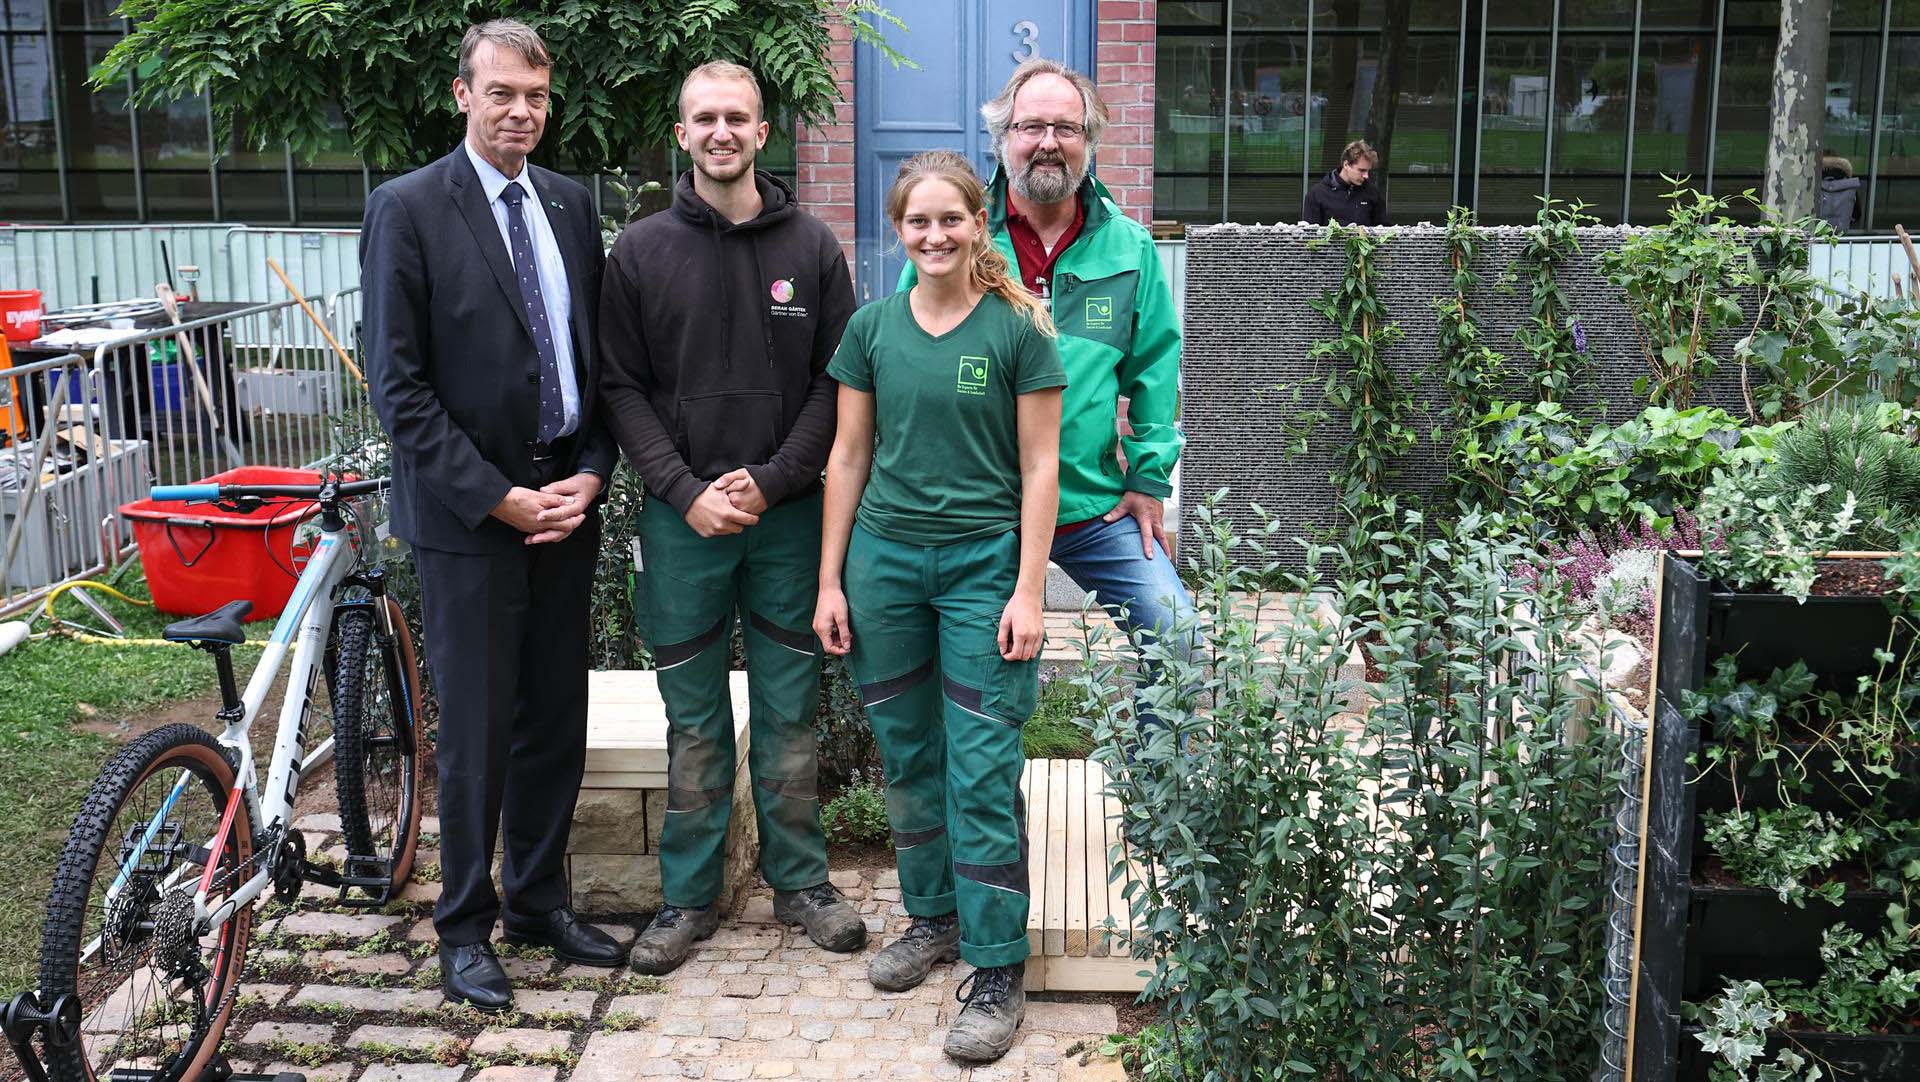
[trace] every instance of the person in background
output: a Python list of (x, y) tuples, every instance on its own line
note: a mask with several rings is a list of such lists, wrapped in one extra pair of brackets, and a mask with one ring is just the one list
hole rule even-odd
[(1354, 140), (1343, 149), (1340, 166), (1307, 191), (1302, 219), (1309, 224), (1325, 225), (1334, 224), (1368, 226), (1384, 225), (1387, 221), (1387, 203), (1374, 176), (1379, 156), (1365, 140)]
[(1821, 165), (1821, 176), (1817, 201), (1817, 216), (1839, 232), (1845, 232), (1855, 224), (1859, 215), (1858, 194), (1863, 182), (1856, 178), (1850, 161), (1828, 148), (1822, 150)]

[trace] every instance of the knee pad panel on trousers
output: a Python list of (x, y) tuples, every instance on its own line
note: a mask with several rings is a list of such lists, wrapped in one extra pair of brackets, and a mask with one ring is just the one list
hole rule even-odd
[(935, 658), (929, 657), (924, 663), (904, 674), (860, 685), (859, 691), (863, 704), (870, 709), (880, 705), (924, 683), (935, 671)]
[(817, 657), (821, 652), (818, 641), (811, 631), (799, 631), (784, 627), (757, 612), (749, 611), (748, 616), (749, 626), (773, 643), (794, 652)]
[(717, 643), (721, 643), (725, 637), (731, 617), (729, 612), (707, 630), (692, 638), (673, 643), (659, 645), (654, 652), (656, 671), (669, 669), (691, 660)]
[(947, 833), (947, 826), (943, 823), (924, 830), (906, 830), (894, 829), (891, 833), (895, 852), (909, 850), (941, 837)]
[(817, 800), (817, 766), (818, 746), (817, 735), (810, 729), (788, 735), (774, 752), (770, 762), (760, 763), (767, 773), (755, 773), (755, 783), (767, 792), (800, 800)]

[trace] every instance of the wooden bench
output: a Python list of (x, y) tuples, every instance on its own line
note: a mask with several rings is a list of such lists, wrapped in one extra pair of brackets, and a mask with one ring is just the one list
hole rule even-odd
[(1026, 808), (1031, 902), (1027, 931), (1031, 953), (1025, 973), (1029, 991), (1090, 991), (1139, 992), (1146, 982), (1140, 974), (1150, 963), (1131, 957), (1125, 938), (1130, 927), (1124, 886), (1140, 874), (1129, 859), (1122, 878), (1109, 880), (1111, 848), (1124, 843), (1119, 832), (1120, 805), (1105, 794), (1105, 768), (1091, 760), (1027, 760), (1020, 784)]
[[(574, 907), (591, 914), (627, 914), (656, 910), (662, 903), (657, 848), (667, 809), (667, 721), (654, 670), (593, 672), (589, 674), (588, 745), (585, 773), (567, 851)], [(733, 912), (757, 878), (757, 832), (752, 807), (746, 674), (736, 671), (730, 679), (737, 751), (734, 797), (726, 850), (726, 888), (721, 900), (724, 911)]]

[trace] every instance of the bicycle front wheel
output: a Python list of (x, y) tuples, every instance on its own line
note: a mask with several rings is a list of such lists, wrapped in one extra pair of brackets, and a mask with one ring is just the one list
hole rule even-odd
[(217, 1050), (244, 967), (253, 909), (243, 905), (216, 926), (194, 920), (193, 893), (207, 880), (209, 911), (214, 911), (253, 874), (252, 827), (244, 802), (238, 803), (210, 877), (206, 873), (235, 781), (235, 769), (211, 734), (191, 725), (171, 725), (148, 734), (115, 754), (91, 788), (76, 819), (54, 877), (43, 934), (38, 984), (44, 1000), (73, 994), (84, 1016), (79, 1038), (71, 1047), (46, 1052), (51, 1076), (57, 1082), (89, 1082), (122, 1067), (150, 1071), (158, 1082), (197, 1077)]
[(402, 608), (391, 598), (384, 598), (389, 635), (369, 607), (344, 609), (336, 626), (336, 666), (332, 692), (337, 790), (344, 843), (350, 855), (390, 861), (392, 887), (397, 888), (410, 876), (419, 830), (420, 749), (424, 733), (417, 663)]

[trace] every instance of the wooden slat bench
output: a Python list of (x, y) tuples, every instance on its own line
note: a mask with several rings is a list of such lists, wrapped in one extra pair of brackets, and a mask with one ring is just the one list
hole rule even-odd
[[(590, 672), (586, 769), (568, 848), (574, 907), (592, 915), (649, 912), (661, 904), (657, 847), (666, 812), (667, 766), (667, 719), (653, 670)], [(756, 880), (757, 838), (750, 787), (747, 679), (744, 672), (734, 672), (731, 682), (736, 748), (734, 799), (726, 850), (726, 891), (721, 900), (724, 910), (733, 911)]]
[(1028, 927), (1031, 954), (1025, 974), (1030, 991), (1140, 991), (1146, 981), (1139, 974), (1149, 963), (1131, 957), (1125, 940), (1129, 924), (1123, 887), (1139, 873), (1129, 859), (1125, 876), (1110, 882), (1108, 872), (1111, 846), (1122, 844), (1118, 804), (1105, 795), (1105, 768), (1091, 760), (1027, 760), (1020, 785), (1026, 807), (1031, 902)]

